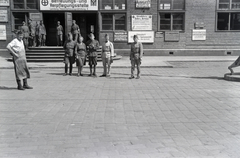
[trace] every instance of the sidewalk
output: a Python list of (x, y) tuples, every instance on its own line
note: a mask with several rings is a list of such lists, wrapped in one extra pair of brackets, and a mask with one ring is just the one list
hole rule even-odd
[[(209, 62), (212, 61), (216, 62), (229, 61), (235, 61), (237, 58), (237, 56), (144, 56), (143, 58), (141, 67), (152, 67), (167, 68), (171, 68), (174, 66), (170, 64), (169, 65), (168, 61), (205, 61)], [(29, 68), (63, 68), (64, 64), (63, 63), (59, 63), (39, 62), (33, 63), (29, 62), (28, 64)], [(125, 56), (123, 56), (122, 59), (118, 60), (114, 60), (112, 67), (117, 67), (121, 68), (130, 67), (130, 64), (129, 57)], [(1, 57), (0, 55), (0, 69), (14, 68), (13, 67), (13, 63), (6, 60), (9, 58)], [(99, 61), (97, 67), (102, 67), (102, 63), (100, 62)]]

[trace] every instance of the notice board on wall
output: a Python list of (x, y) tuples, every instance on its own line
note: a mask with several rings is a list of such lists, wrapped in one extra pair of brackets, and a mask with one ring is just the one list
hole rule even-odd
[(165, 37), (164, 35), (165, 39), (164, 40), (168, 42), (178, 42), (180, 40), (180, 36), (179, 31), (166, 31), (165, 33)]
[(0, 25), (0, 40), (7, 40), (6, 35), (6, 25)]
[(196, 41), (194, 40), (198, 41), (197, 40), (201, 41), (205, 41), (206, 39), (206, 29), (193, 29), (192, 32), (192, 40)]
[(133, 15), (131, 16), (132, 18), (132, 30), (152, 30), (152, 15)]
[(128, 40), (128, 36), (127, 32), (114, 32), (114, 42), (127, 42)]
[(134, 35), (138, 35), (139, 39), (139, 42), (146, 43), (154, 43), (154, 31), (129, 31), (128, 34), (128, 43), (132, 43), (134, 42), (133, 37)]

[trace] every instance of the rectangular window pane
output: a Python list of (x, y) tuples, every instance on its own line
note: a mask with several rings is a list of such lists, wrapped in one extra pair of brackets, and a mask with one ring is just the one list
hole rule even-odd
[(240, 0), (232, 0), (232, 9), (238, 9), (239, 11), (240, 7)]
[(159, 0), (159, 9), (162, 10), (170, 10), (171, 8), (171, 2), (173, 1), (169, 0)]
[(103, 14), (102, 17), (102, 29), (105, 30), (113, 30), (113, 15), (111, 14)]
[(123, 0), (115, 0), (115, 4), (114, 9), (120, 9), (125, 10), (126, 8), (126, 7), (125, 4), (126, 6), (125, 2), (127, 1)]
[(27, 9), (37, 9), (37, 5), (36, 2), (37, 4), (36, 0), (27, 0)]
[(219, 0), (219, 9), (229, 9), (230, 4), (230, 0)]
[(231, 17), (230, 30), (240, 30), (240, 13), (231, 13)]
[(183, 25), (184, 27), (184, 15), (179, 13), (180, 14), (173, 14), (173, 30), (184, 30)]
[(107, 10), (113, 9), (113, 0), (104, 0), (100, 1), (102, 2), (102, 9)]
[(22, 25), (22, 22), (25, 21), (25, 13), (13, 13), (14, 21), (14, 25), (15, 23), (14, 28), (15, 29), (20, 29)]
[(185, 0), (173, 0), (173, 8), (172, 9), (184, 10), (185, 8)]
[(160, 16), (160, 30), (171, 30), (171, 14), (169, 13), (161, 13)]
[(24, 9), (24, 0), (13, 0), (13, 5), (15, 9)]
[(228, 26), (229, 20), (229, 13), (218, 13), (217, 26), (217, 30), (229, 30)]
[(125, 14), (115, 14), (115, 30), (125, 30), (126, 29), (125, 22)]

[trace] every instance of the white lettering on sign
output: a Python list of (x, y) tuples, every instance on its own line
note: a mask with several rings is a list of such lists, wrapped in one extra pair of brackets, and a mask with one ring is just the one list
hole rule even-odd
[(132, 43), (134, 42), (133, 37), (134, 35), (138, 35), (139, 37), (139, 42), (146, 43), (154, 43), (154, 31), (129, 31), (128, 34), (128, 43)]

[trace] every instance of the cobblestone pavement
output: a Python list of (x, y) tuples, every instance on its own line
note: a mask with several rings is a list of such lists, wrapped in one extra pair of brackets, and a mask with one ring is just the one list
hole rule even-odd
[[(33, 90), (17, 91), (13, 69), (0, 69), (0, 158), (7, 158), (239, 158), (240, 152), (240, 83), (222, 80), (224, 75), (228, 71), (226, 67), (232, 62), (170, 62), (175, 68), (143, 68), (141, 80), (129, 80), (130, 68), (113, 68), (111, 78), (87, 77), (88, 69), (84, 68), (85, 77), (67, 76), (62, 76), (63, 69), (31, 69), (31, 78), (28, 83), (35, 88)], [(101, 76), (102, 69), (98, 68), (97, 73)]]

